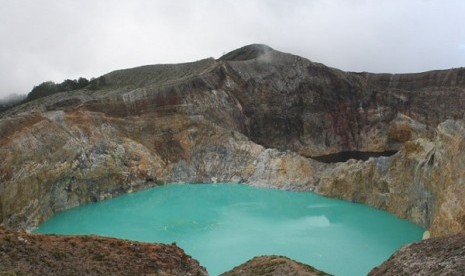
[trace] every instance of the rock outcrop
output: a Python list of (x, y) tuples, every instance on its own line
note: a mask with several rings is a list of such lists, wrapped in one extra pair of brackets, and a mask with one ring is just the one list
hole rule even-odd
[(286, 257), (280, 256), (259, 256), (261, 257), (256, 257), (250, 260), (245, 263), (240, 265), (225, 273), (221, 274), (221, 276), (253, 276), (257, 275), (266, 276), (280, 276), (284, 275), (307, 276), (318, 276), (331, 275), (324, 272), (318, 270), (308, 265), (297, 262)]
[(205, 268), (200, 266), (198, 262), (189, 256), (181, 249), (175, 245), (154, 244), (91, 236), (66, 236), (44, 235), (32, 235), (22, 232), (18, 232), (0, 229), (0, 275), (190, 275), (194, 276), (208, 275)]
[(453, 235), (434, 238), (411, 244), (405, 246), (399, 250), (385, 262), (371, 271), (368, 275), (375, 276), (387, 276), (391, 275), (395, 276), (406, 275), (463, 275), (465, 268), (465, 233)]

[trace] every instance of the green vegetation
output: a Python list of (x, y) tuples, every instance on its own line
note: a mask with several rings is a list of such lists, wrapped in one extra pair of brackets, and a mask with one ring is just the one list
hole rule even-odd
[(26, 102), (51, 95), (56, 93), (77, 90), (87, 88), (91, 90), (97, 90), (104, 86), (106, 83), (105, 77), (102, 76), (96, 79), (86, 80), (88, 79), (82, 77), (77, 80), (73, 80), (67, 79), (60, 83), (55, 83), (51, 81), (47, 81), (40, 84), (34, 87), (28, 94), (26, 98)]
[(87, 79), (82, 77), (73, 80), (67, 79), (60, 83), (56, 83), (52, 81), (46, 81), (36, 86), (26, 95), (14, 100), (8, 99), (0, 100), (0, 113), (19, 105), (38, 99), (43, 98), (58, 93), (86, 89), (92, 91), (100, 90), (111, 85), (115, 87), (126, 87), (160, 86), (170, 83), (195, 77), (206, 71), (214, 65), (216, 61), (212, 58), (192, 62), (180, 64), (170, 64), (148, 65), (128, 69), (118, 70), (97, 78)]
[(46, 97), (50, 95), (62, 92), (73, 91), (83, 89), (88, 89), (94, 91), (101, 89), (107, 84), (105, 77), (103, 76), (97, 78), (92, 78), (91, 80), (81, 77), (76, 80), (67, 79), (60, 83), (56, 83), (52, 81), (47, 81), (33, 87), (33, 88), (26, 96), (22, 95), (13, 95), (7, 98), (0, 101), (0, 113), (1, 113), (9, 109), (27, 102), (41, 98)]

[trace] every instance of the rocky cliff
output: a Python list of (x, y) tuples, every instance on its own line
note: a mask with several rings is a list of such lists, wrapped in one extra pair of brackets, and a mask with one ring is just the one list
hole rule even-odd
[(465, 207), (463, 186), (465, 179), (464, 171), (465, 165), (465, 157), (463, 153), (465, 149), (465, 123), (461, 120), (448, 120), (437, 127), (435, 138), (431, 140), (421, 138), (413, 141), (406, 142), (398, 153), (390, 157), (372, 158), (365, 162), (352, 160), (348, 162), (331, 165), (321, 172), (320, 182), (318, 186), (319, 192), (323, 194), (366, 203), (410, 220), (429, 229), (432, 235), (436, 236), (464, 231), (465, 225)]
[[(106, 83), (97, 90), (82, 90), (60, 93), (32, 101), (4, 112), (0, 118), (0, 219), (2, 225), (22, 229), (32, 228), (56, 212), (82, 204), (165, 183), (176, 182), (244, 182), (253, 185), (295, 190), (314, 191), (324, 195), (368, 204), (391, 212), (428, 228), (435, 235), (463, 231), (465, 227), (463, 187), (463, 115), (465, 83), (465, 69), (455, 69), (414, 74), (378, 74), (345, 72), (261, 45), (250, 45), (227, 54), (216, 61), (212, 58), (190, 63), (171, 65), (152, 65), (116, 71), (102, 76)], [(378, 155), (388, 156), (342, 162), (351, 157)]]

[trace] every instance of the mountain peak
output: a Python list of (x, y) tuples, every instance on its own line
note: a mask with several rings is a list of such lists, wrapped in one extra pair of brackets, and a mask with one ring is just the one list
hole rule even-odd
[(240, 61), (249, 60), (257, 58), (262, 55), (274, 50), (274, 49), (266, 45), (262, 44), (251, 44), (232, 51), (226, 54), (219, 58), (220, 60), (231, 61)]

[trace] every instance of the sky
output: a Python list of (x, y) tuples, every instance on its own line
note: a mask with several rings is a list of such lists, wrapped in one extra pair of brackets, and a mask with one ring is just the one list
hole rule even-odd
[(294, 54), (347, 71), (358, 71), (398, 73), (416, 72), (465, 66), (465, 1), (461, 0), (221, 0), (133, 0), (129, 1), (85, 0), (0, 0), (0, 99), (12, 94), (27, 94), (34, 86), (48, 80), (59, 82), (68, 79), (97, 77), (114, 70), (150, 64), (187, 62), (209, 57), (217, 58), (225, 53), (245, 45), (256, 43), (266, 44), (277, 50)]

